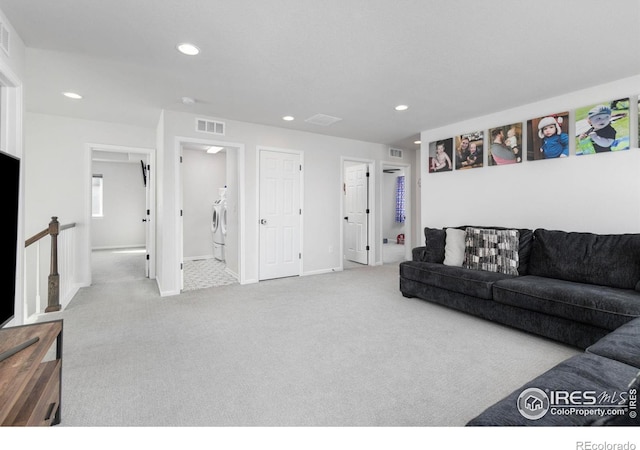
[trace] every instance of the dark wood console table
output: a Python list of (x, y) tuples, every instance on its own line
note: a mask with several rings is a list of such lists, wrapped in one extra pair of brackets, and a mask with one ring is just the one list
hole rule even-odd
[[(0, 329), (0, 354), (10, 355), (0, 362), (0, 426), (46, 426), (61, 423), (61, 410), (60, 405), (61, 395), (62, 345), (63, 323), (62, 319), (53, 321)], [(55, 355), (51, 354), (53, 349)]]

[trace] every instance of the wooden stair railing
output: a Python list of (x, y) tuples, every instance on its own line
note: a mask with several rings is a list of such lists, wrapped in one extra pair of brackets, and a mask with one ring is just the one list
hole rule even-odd
[(58, 271), (58, 249), (57, 242), (59, 233), (66, 229), (75, 227), (75, 223), (60, 225), (56, 216), (53, 216), (48, 227), (25, 241), (25, 248), (38, 241), (48, 235), (51, 235), (51, 248), (50, 271), (48, 279), (48, 303), (45, 312), (52, 312), (59, 311), (61, 307), (59, 299), (60, 289), (59, 281), (60, 277)]

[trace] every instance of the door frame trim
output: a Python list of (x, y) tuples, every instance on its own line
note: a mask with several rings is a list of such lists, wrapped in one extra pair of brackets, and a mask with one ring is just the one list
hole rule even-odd
[(377, 231), (375, 218), (377, 213), (377, 206), (376, 193), (378, 186), (376, 175), (378, 171), (376, 160), (351, 157), (345, 156), (341, 156), (340, 161), (341, 165), (340, 170), (340, 184), (339, 188), (340, 202), (339, 227), (340, 233), (339, 258), (340, 256), (339, 270), (344, 270), (344, 207), (345, 209), (343, 188), (345, 181), (345, 165), (348, 162), (369, 164), (368, 202), (369, 214), (367, 222), (367, 227), (369, 251), (368, 263), (369, 267), (378, 264), (378, 257), (376, 257), (378, 248), (376, 241)]
[[(400, 168), (404, 171), (405, 181), (405, 208), (406, 212), (405, 229), (405, 259), (410, 261), (412, 258), (412, 253), (413, 243), (412, 239), (413, 233), (413, 215), (412, 202), (413, 202), (411, 185), (412, 187), (412, 167), (410, 164), (402, 163), (398, 163), (390, 161), (381, 161), (379, 172), (380, 173), (381, 185), (383, 185), (383, 170), (387, 168)], [(381, 212), (379, 220), (380, 228), (380, 232), (383, 233), (382, 218), (384, 211), (382, 204), (382, 200), (383, 196), (381, 194), (380, 201), (380, 210)], [(381, 248), (380, 257), (380, 264), (384, 264), (384, 256), (383, 251)]]
[(260, 228), (259, 224), (260, 216), (260, 182), (261, 170), (260, 163), (261, 159), (260, 155), (262, 151), (267, 151), (298, 155), (300, 159), (300, 163), (302, 167), (300, 174), (300, 195), (299, 204), (303, 214), (300, 214), (299, 231), (299, 250), (302, 257), (299, 259), (298, 272), (297, 276), (302, 276), (303, 272), (305, 254), (304, 249), (304, 214), (305, 210), (304, 203), (304, 172), (305, 174), (304, 152), (299, 150), (257, 145), (256, 148), (256, 159), (257, 163), (256, 178), (256, 215), (258, 223), (256, 227), (256, 239), (258, 252), (257, 265), (257, 274), (258, 282), (262, 281), (260, 273)]
[(175, 175), (176, 209), (176, 246), (175, 251), (177, 264), (175, 273), (177, 277), (178, 295), (183, 289), (183, 271), (180, 266), (183, 262), (183, 222), (179, 212), (183, 207), (182, 200), (183, 190), (182, 167), (180, 160), (182, 156), (182, 144), (188, 143), (229, 147), (236, 152), (237, 160), (237, 169), (236, 173), (238, 185), (237, 189), (238, 195), (237, 201), (238, 208), (237, 213), (238, 229), (238, 246), (237, 253), (239, 273), (232, 275), (237, 276), (240, 285), (250, 283), (246, 278), (246, 259), (245, 238), (246, 234), (245, 211), (245, 144), (241, 142), (234, 142), (221, 139), (206, 139), (181, 136), (174, 136), (174, 155), (176, 164)]
[[(150, 215), (147, 217), (151, 224), (149, 227), (149, 241), (146, 245), (146, 251), (149, 256), (149, 279), (155, 279), (156, 277), (156, 209), (156, 191), (157, 185), (156, 148), (134, 147), (122, 145), (91, 143), (85, 143), (85, 173), (88, 174), (88, 180), (85, 184), (85, 192), (84, 197), (85, 201), (84, 212), (87, 231), (85, 238), (86, 250), (86, 256), (90, 268), (92, 250), (91, 245), (92, 223), (92, 195), (91, 179), (93, 172), (93, 168), (92, 157), (93, 151), (100, 151), (116, 153), (139, 153), (144, 154), (148, 157), (146, 163), (151, 166), (152, 174), (149, 178), (149, 191)], [(87, 286), (92, 284), (92, 275), (89, 269), (87, 276)]]

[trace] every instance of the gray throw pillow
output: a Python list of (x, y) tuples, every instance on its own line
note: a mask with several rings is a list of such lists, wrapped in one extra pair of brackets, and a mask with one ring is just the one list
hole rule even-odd
[(468, 227), (465, 232), (465, 244), (464, 267), (470, 269), (481, 270), (512, 275), (518, 275), (519, 257), (518, 253), (519, 247), (519, 234), (518, 230), (501, 230), (476, 228)]
[(427, 226), (424, 231), (425, 233), (425, 240), (426, 250), (424, 256), (425, 257), (424, 261), (434, 263), (443, 263), (445, 256), (445, 251), (446, 233), (444, 229), (429, 228)]

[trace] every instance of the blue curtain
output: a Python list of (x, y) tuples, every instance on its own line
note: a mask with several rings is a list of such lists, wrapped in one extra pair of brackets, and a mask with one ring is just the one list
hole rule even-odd
[(396, 208), (395, 221), (398, 223), (405, 223), (405, 176), (398, 176), (396, 183)]

